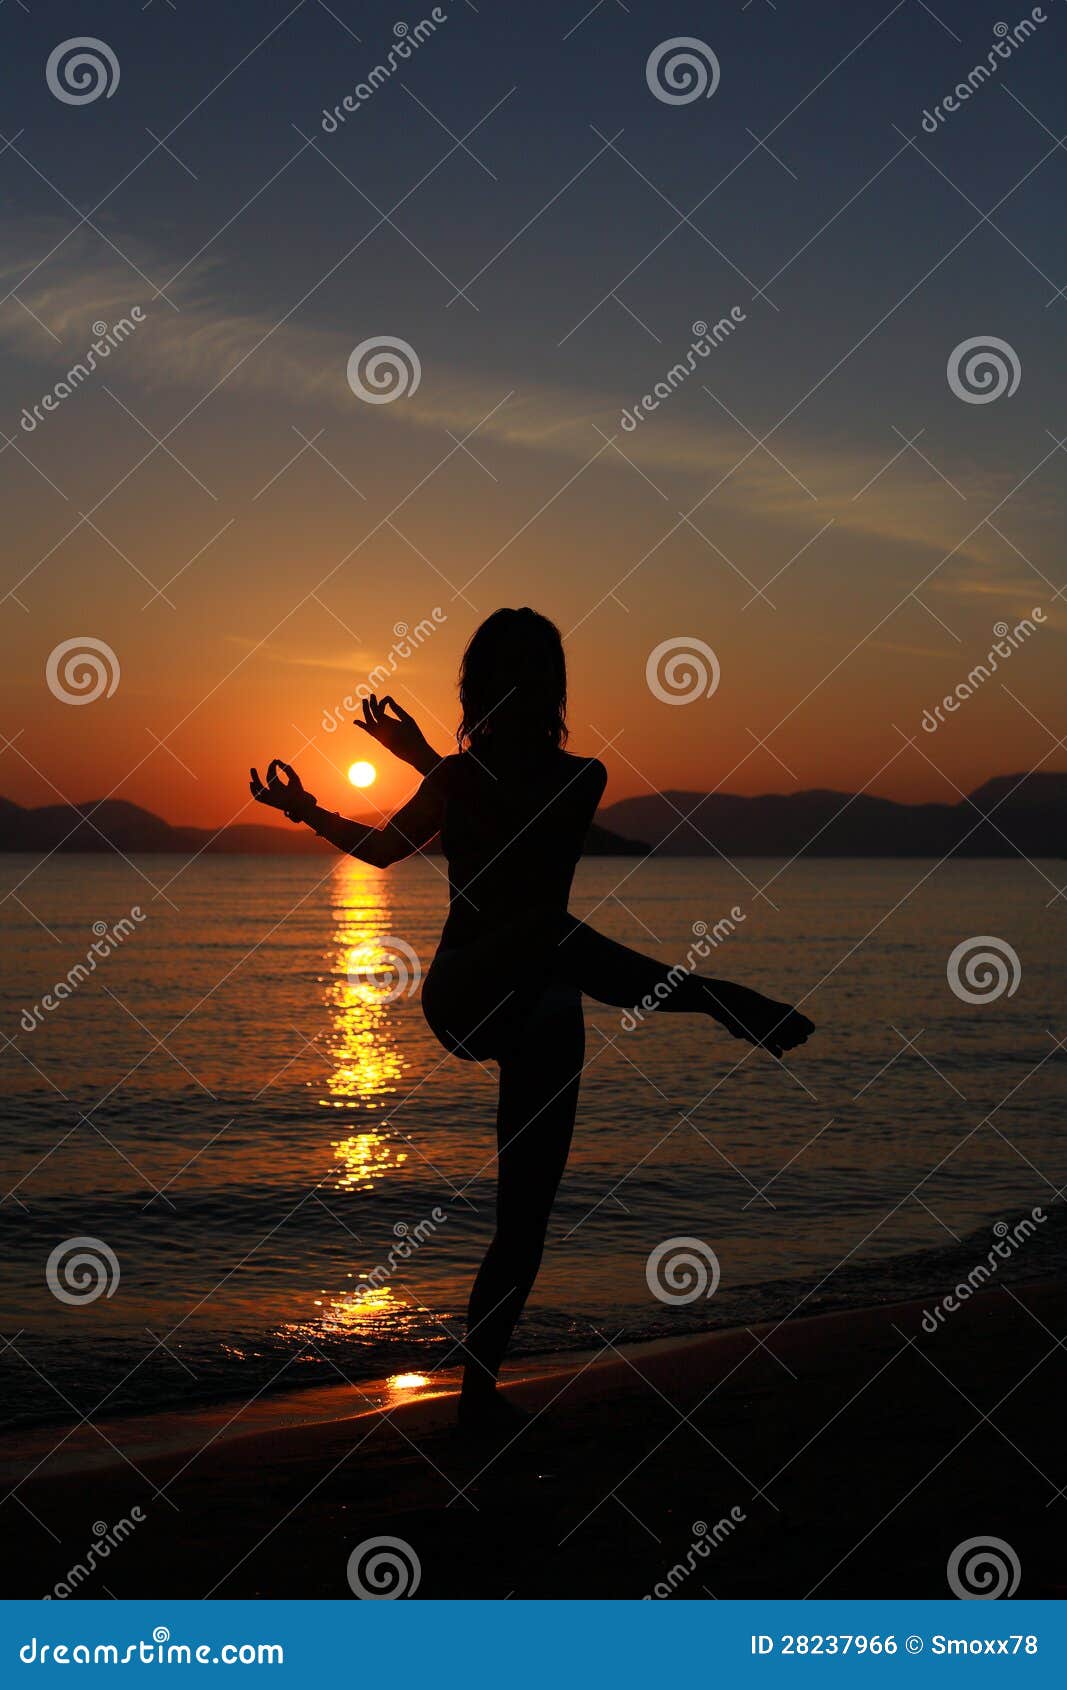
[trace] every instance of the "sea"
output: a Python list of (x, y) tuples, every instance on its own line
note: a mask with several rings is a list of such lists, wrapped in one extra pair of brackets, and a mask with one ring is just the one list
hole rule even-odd
[[(383, 873), (344, 857), (58, 855), (0, 857), (4, 941), (0, 966), (2, 1368), (5, 1430), (264, 1398), (313, 1386), (350, 1386), (355, 1404), (368, 1380), (450, 1378), (461, 1363), (466, 1292), (494, 1227), (495, 1068), (448, 1058), (422, 1021), (418, 983), (431, 958), (447, 904), (442, 861), (421, 857)], [(728, 1037), (704, 1018), (648, 1012), (639, 1019), (586, 999), (587, 1045), (577, 1127), (540, 1277), (514, 1344), (515, 1363), (918, 1297), (941, 1320), (956, 1287), (1062, 1276), (1066, 1258), (1062, 935), (1067, 875), (1062, 861), (596, 859), (580, 863), (571, 909), (618, 940), (689, 967), (702, 940), (701, 969), (802, 1005), (818, 1031), (785, 1065)]]

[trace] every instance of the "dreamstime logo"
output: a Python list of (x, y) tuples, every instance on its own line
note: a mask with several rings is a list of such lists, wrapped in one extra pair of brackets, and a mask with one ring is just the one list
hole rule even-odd
[(922, 129), (930, 134), (936, 134), (939, 127), (947, 122), (947, 117), (961, 109), (962, 105), (978, 93), (983, 84), (993, 78), (1004, 61), (1012, 57), (1017, 48), (1036, 33), (1036, 27), (1049, 20), (1041, 5), (1035, 5), (1029, 14), (1012, 27), (1002, 20), (993, 26), (994, 41), (983, 61), (976, 62), (965, 77), (931, 109), (924, 109), (922, 117)]
[(1018, 1555), (1008, 1543), (998, 1537), (988, 1536), (966, 1540), (955, 1548), (949, 1558), (946, 1569), (949, 1586), (960, 1600), (993, 1600), (1013, 1595), (1021, 1579), (1021, 1566)]
[(954, 714), (966, 700), (998, 670), (998, 659), (1006, 661), (1047, 618), (1044, 609), (1035, 606), (1029, 617), (1023, 617), (1012, 629), (1005, 620), (1000, 620), (992, 626), (996, 641), (984, 660), (977, 662), (966, 677), (932, 709), (924, 710), (922, 721), (923, 730), (932, 733), (945, 723), (945, 713)]
[(145, 1512), (138, 1504), (130, 1508), (130, 1516), (124, 1516), (111, 1528), (106, 1521), (98, 1520), (92, 1526), (94, 1538), (82, 1560), (76, 1563), (42, 1600), (65, 1599), (77, 1593), (78, 1587), (99, 1570), (100, 1561), (107, 1559), (112, 1551), (120, 1546), (147, 1517)]
[(695, 942), (688, 947), (684, 963), (673, 965), (665, 977), (631, 1009), (626, 1010), (620, 1019), (620, 1025), (625, 1032), (633, 1031), (646, 1015), (658, 1009), (678, 986), (696, 972), (699, 961), (705, 961), (713, 950), (736, 930), (737, 924), (747, 919), (739, 904), (731, 908), (730, 916), (721, 918), (711, 927), (702, 919), (691, 924)]
[(662, 1242), (649, 1254), (645, 1271), (648, 1288), (659, 1301), (674, 1306), (686, 1305), (703, 1297), (710, 1298), (719, 1287), (720, 1267), (715, 1251), (702, 1240), (691, 1237), (675, 1237)]
[(382, 663), (377, 664), (357, 687), (354, 695), (347, 695), (339, 704), (323, 714), (321, 726), (327, 734), (336, 731), (345, 714), (351, 715), (360, 702), (374, 695), (386, 693), (389, 681), (396, 675), (401, 660), (408, 660), (417, 648), (448, 619), (447, 614), (441, 607), (433, 607), (430, 617), (421, 619), (413, 625), (399, 620), (392, 629), (397, 641), (390, 649)]
[(649, 689), (659, 701), (672, 705), (686, 705), (700, 698), (712, 696), (720, 682), (720, 667), (716, 654), (705, 642), (694, 637), (680, 636), (664, 640), (650, 652), (646, 662), (646, 681)]
[(993, 402), (1004, 394), (1012, 396), (1018, 388), (1021, 377), (1021, 365), (1017, 354), (1009, 343), (993, 335), (978, 335), (961, 342), (953, 350), (947, 362), (948, 384), (954, 395), (966, 403), (983, 405)]
[(366, 1274), (361, 1276), (366, 1282), (359, 1287), (352, 1301), (352, 1307), (357, 1308), (373, 1297), (397, 1270), (409, 1260), (449, 1217), (440, 1206), (435, 1206), (428, 1217), (421, 1220), (413, 1226), (402, 1220), (394, 1223), (393, 1234), (397, 1241), (386, 1253), (385, 1261), (379, 1263)]
[(349, 953), (347, 974), (350, 985), (368, 990), (375, 1004), (393, 1003), (403, 996), (412, 996), (418, 987), (422, 973), (420, 960), (414, 949), (403, 940), (387, 936), (355, 947)]
[(49, 689), (58, 700), (68, 705), (84, 705), (94, 702), (102, 696), (111, 697), (118, 685), (121, 672), (118, 658), (113, 649), (103, 641), (90, 636), (77, 636), (61, 642), (50, 652), (46, 665), (46, 678)]
[(706, 358), (748, 318), (743, 309), (735, 304), (728, 314), (710, 326), (704, 319), (698, 319), (692, 323), (693, 338), (684, 358), (669, 369), (665, 377), (654, 384), (653, 388), (631, 407), (623, 410), (620, 417), (620, 427), (627, 432), (633, 432), (645, 418), (660, 407), (697, 369), (697, 358)]
[(45, 1275), (47, 1285), (57, 1299), (67, 1304), (80, 1305), (95, 1301), (102, 1295), (110, 1299), (118, 1287), (120, 1276), (120, 1266), (117, 1256), (105, 1242), (92, 1237), (77, 1237), (62, 1242), (53, 1249), (48, 1258)]
[(1021, 963), (1018, 954), (1008, 942), (994, 936), (973, 936), (960, 942), (950, 954), (945, 972), (952, 992), (964, 1002), (981, 1004), (995, 1001), (1007, 992), (1009, 997), (1015, 994), (1021, 978)]
[(76, 361), (54, 385), (33, 407), (25, 406), (19, 422), (26, 433), (34, 432), (45, 419), (45, 414), (55, 411), (63, 401), (72, 396), (98, 367), (99, 363), (124, 342), (146, 319), (146, 312), (137, 304), (132, 307), (128, 316), (123, 316), (110, 326), (104, 319), (98, 319), (91, 324), (94, 338), (84, 356)]
[(140, 905), (131, 907), (130, 917), (123, 917), (110, 927), (105, 920), (97, 920), (91, 925), (94, 938), (85, 955), (84, 961), (75, 962), (62, 979), (58, 980), (40, 1001), (21, 1011), (20, 1024), (25, 1033), (33, 1032), (43, 1021), (45, 1012), (51, 1013), (96, 971), (98, 960), (107, 959), (129, 935), (136, 931), (135, 925), (147, 919)]
[(346, 1571), (349, 1584), (354, 1594), (362, 1600), (393, 1600), (413, 1596), (421, 1580), (421, 1564), (417, 1555), (410, 1545), (401, 1539), (389, 1535), (365, 1540), (354, 1549), (348, 1559)]
[(643, 1599), (648, 1600), (669, 1598), (674, 1592), (697, 1568), (699, 1561), (705, 1559), (748, 1518), (742, 1508), (735, 1506), (711, 1527), (701, 1518), (692, 1523), (693, 1537), (683, 1561), (676, 1562)]
[(119, 85), (120, 71), (118, 59), (108, 44), (94, 37), (74, 37), (63, 42), (53, 49), (46, 63), (46, 82), (51, 93), (61, 102), (71, 105), (84, 105), (102, 97), (111, 98)]
[(392, 77), (435, 32), (438, 26), (446, 21), (448, 15), (441, 6), (434, 6), (428, 18), (424, 18), (412, 27), (402, 20), (393, 25), (394, 40), (383, 61), (375, 65), (361, 82), (332, 109), (323, 108), (320, 126), (325, 133), (332, 134), (346, 121), (346, 117), (362, 108), (380, 87), (384, 86)]
[(348, 360), (347, 377), (350, 388), (357, 397), (370, 404), (386, 404), (415, 393), (420, 385), (422, 373), (421, 362), (414, 348), (406, 340), (385, 335), (368, 338), (355, 347)]
[(646, 66), (646, 79), (649, 89), (658, 100), (669, 105), (684, 105), (714, 94), (720, 81), (720, 64), (713, 50), (699, 38), (677, 37), (662, 42), (650, 53)]
[(949, 1314), (959, 1311), (961, 1306), (984, 1287), (999, 1270), (1001, 1261), (1010, 1261), (1014, 1255), (1048, 1218), (1040, 1206), (1035, 1206), (1028, 1217), (1022, 1217), (1013, 1227), (1004, 1221), (999, 1221), (991, 1228), (996, 1241), (987, 1253), (985, 1261), (976, 1263), (964, 1279), (958, 1282), (953, 1291), (942, 1297), (932, 1310), (924, 1309), (921, 1325), (924, 1331), (932, 1335), (937, 1333)]

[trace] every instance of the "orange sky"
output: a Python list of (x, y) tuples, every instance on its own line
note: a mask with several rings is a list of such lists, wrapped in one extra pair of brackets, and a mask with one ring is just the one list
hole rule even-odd
[[(343, 773), (366, 746), (354, 729), (325, 733), (321, 720), (391, 655), (397, 623), (441, 622), (397, 671), (392, 688), (443, 750), (454, 725), (458, 657), (477, 620), (502, 604), (533, 604), (568, 636), (573, 749), (604, 757), (608, 800), (661, 788), (759, 793), (817, 786), (951, 801), (996, 773), (1057, 766), (1066, 610), (1054, 587), (1062, 571), (1061, 379), (1052, 351), (1064, 307), (1048, 300), (1051, 187), (1063, 160), (1024, 111), (990, 94), (937, 138), (933, 165), (893, 135), (919, 61), (937, 89), (959, 73), (953, 39), (907, 8), (836, 77), (837, 24), (795, 30), (791, 54), (767, 57), (754, 16), (720, 20), (725, 70), (714, 100), (671, 109), (649, 93), (637, 23), (593, 19), (554, 62), (552, 102), (521, 72), (530, 44), (471, 17), (442, 30), (403, 86), (383, 89), (355, 124), (304, 145), (281, 107), (314, 116), (357, 53), (325, 16), (253, 57), (215, 102), (198, 54), (173, 58), (175, 115), (194, 175), (163, 153), (139, 159), (159, 78), (123, 74), (121, 95), (82, 110), (58, 106), (40, 80), (15, 91), (36, 171), (9, 150), (0, 263), (0, 356), (8, 408), (0, 457), (6, 533), (0, 615), (0, 793), (29, 805), (121, 796), (177, 821), (214, 826), (248, 816), (247, 765), (285, 756), (327, 804), (361, 808)], [(984, 330), (1008, 341), (1022, 372), (1017, 392), (990, 403), (962, 403), (946, 376), (953, 347)], [(78, 636), (105, 642), (122, 670), (112, 696), (73, 706), (48, 689), (49, 653)], [(719, 688), (683, 706), (662, 702), (645, 678), (649, 653), (669, 639), (713, 649)], [(418, 358), (419, 381), (384, 405), (360, 398), (346, 375), (354, 347), (398, 336)], [(1014, 625), (1038, 606), (1047, 622), (934, 736), (920, 721), (989, 652), (995, 623)], [(85, 382), (30, 429), (24, 419), (87, 348), (96, 321), (114, 325), (137, 303), (144, 321)], [(735, 311), (730, 335), (633, 427), (623, 421), (688, 353), (699, 325)], [(469, 127), (480, 119), (481, 166), (415, 100)], [(374, 798), (388, 811), (412, 783), (382, 755)], [(80, 226), (70, 208), (114, 184), (103, 223)], [(241, 57), (222, 16), (211, 42), (219, 76)], [(1053, 62), (1029, 48), (1027, 87), (1041, 106)], [(1011, 241), (967, 205), (1004, 197)], [(782, 144), (781, 162), (751, 142), (758, 113)], [(797, 60), (814, 96), (797, 106)]]

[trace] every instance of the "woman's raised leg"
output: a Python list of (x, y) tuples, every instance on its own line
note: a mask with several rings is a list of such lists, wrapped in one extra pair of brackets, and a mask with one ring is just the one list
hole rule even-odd
[(601, 1002), (638, 1013), (641, 1020), (646, 1012), (708, 1014), (733, 1035), (767, 1047), (775, 1056), (804, 1042), (815, 1025), (793, 1007), (735, 983), (699, 974), (679, 963), (671, 967), (610, 939), (568, 914), (558, 943), (556, 969), (558, 976), (574, 983), (585, 994)]

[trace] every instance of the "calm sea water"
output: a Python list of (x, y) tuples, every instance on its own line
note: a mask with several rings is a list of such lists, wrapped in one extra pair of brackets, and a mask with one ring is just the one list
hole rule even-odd
[[(5, 942), (0, 980), (3, 1091), (2, 1301), (7, 1423), (139, 1410), (454, 1365), (469, 1279), (493, 1228), (494, 1072), (446, 1058), (424, 1025), (416, 995), (390, 997), (390, 977), (373, 971), (399, 939), (428, 965), (445, 907), (441, 863), (419, 860), (384, 874), (345, 859), (26, 857), (0, 857)], [(634, 1033), (621, 1031), (619, 1012), (587, 1003), (588, 1056), (575, 1146), (517, 1354), (579, 1349), (914, 1295), (939, 1298), (996, 1242), (991, 1228), (1043, 1206), (1050, 1218), (998, 1274), (1037, 1278), (1064, 1270), (1063, 1145), (1062, 901), (1049, 907), (1063, 864), (800, 861), (778, 875), (774, 862), (590, 860), (580, 866), (572, 907), (614, 936), (673, 961), (684, 957), (695, 924), (743, 912), (708, 969), (804, 1004), (820, 1032), (786, 1070), (692, 1017), (653, 1016)], [(682, 1235), (713, 1248), (722, 1274), (714, 1296), (671, 1306), (650, 1294), (645, 1263), (658, 1243)], [(982, 934), (1008, 942), (1022, 965), (1017, 989), (979, 1004), (950, 991), (945, 966), (958, 942)], [(57, 1246), (82, 1237), (103, 1241), (120, 1268), (110, 1294), (68, 1303), (49, 1290), (45, 1268)], [(85, 981), (27, 1032), (24, 1018), (89, 950), (95, 922), (111, 929), (137, 905), (145, 916)]]

